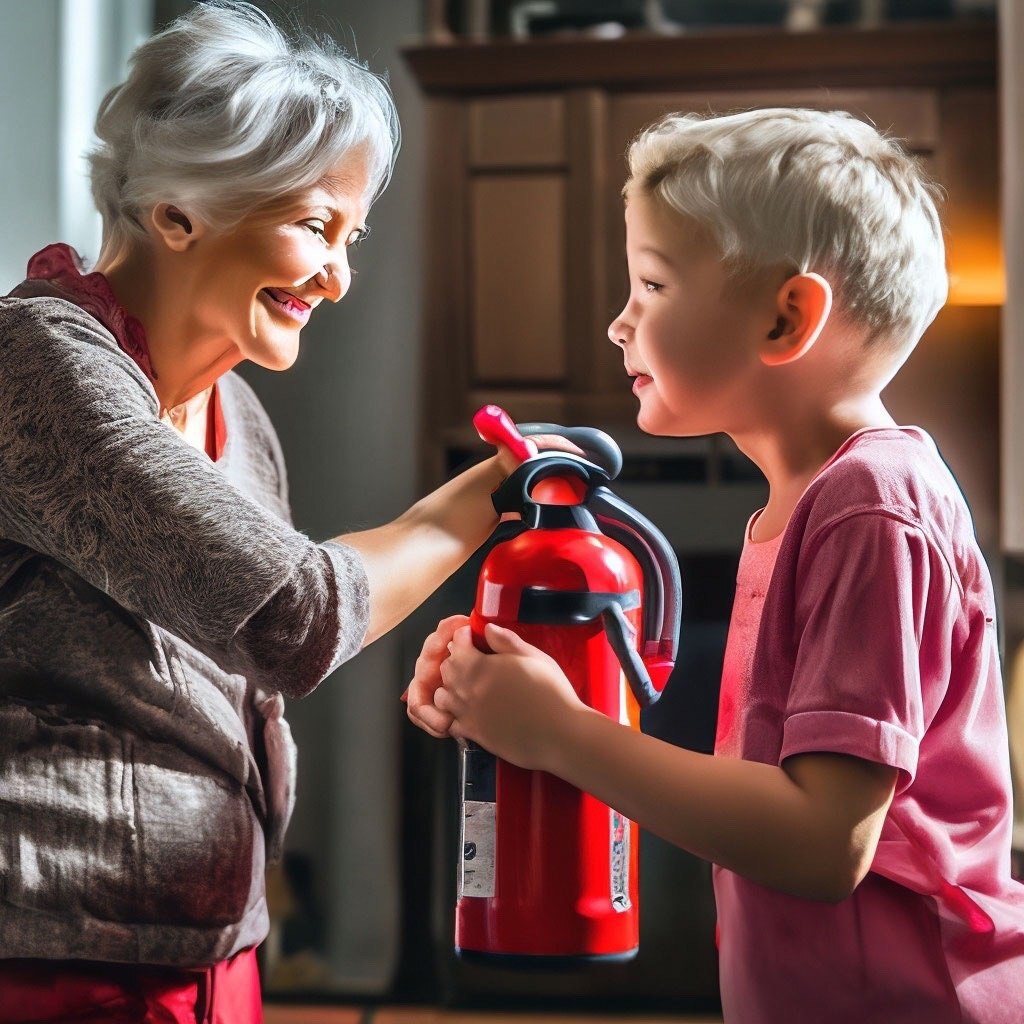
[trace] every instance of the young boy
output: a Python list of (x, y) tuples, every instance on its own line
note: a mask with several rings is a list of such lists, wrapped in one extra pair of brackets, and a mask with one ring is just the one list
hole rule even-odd
[(913, 160), (867, 125), (845, 114), (779, 109), (708, 118), (668, 116), (633, 143), (625, 195), (630, 298), (609, 329), (639, 401), (638, 424), (652, 434), (686, 436), (725, 431), (767, 475), (771, 497), (747, 528), (725, 658), (715, 756), (701, 755), (635, 732), (583, 706), (555, 662), (508, 631), (488, 625), (489, 655), (474, 649), (464, 617), (448, 618), (426, 642), (407, 698), (412, 719), (434, 734), (469, 738), (508, 761), (563, 777), (667, 839), (713, 862), (720, 928), (721, 989), (726, 1021), (741, 1023), (1018, 1024), (1024, 1020), (1024, 888), (1009, 878), (1010, 778), (991, 584), (964, 500), (929, 437), (918, 428), (896, 426), (879, 397), (946, 298), (942, 229), (930, 193)]

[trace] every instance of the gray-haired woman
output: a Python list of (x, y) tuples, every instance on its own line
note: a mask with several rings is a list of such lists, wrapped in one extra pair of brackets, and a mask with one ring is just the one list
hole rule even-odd
[(264, 855), (276, 856), (293, 802), (293, 751), (281, 698), (307, 695), (335, 667), (402, 619), (485, 539), (495, 520), (488, 496), (507, 470), (497, 457), (463, 474), (386, 526), (316, 544), (290, 526), (281, 451), (265, 412), (232, 367), (246, 359), (273, 370), (293, 365), (302, 327), (323, 301), (339, 301), (351, 283), (347, 249), (365, 235), (367, 210), (388, 179), (398, 144), (398, 120), (386, 85), (325, 40), (288, 39), (256, 8), (227, 0), (198, 7), (135, 51), (128, 79), (102, 101), (92, 164), (94, 194), (105, 224), (102, 253), (90, 274), (66, 245), (49, 246), (30, 261), (28, 277), (0, 307), (0, 1021), (256, 1021), (262, 1018), (253, 950), (267, 932)]

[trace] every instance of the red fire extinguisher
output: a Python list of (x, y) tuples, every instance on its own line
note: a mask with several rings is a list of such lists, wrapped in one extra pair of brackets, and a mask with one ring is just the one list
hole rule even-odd
[[(491, 621), (511, 629), (556, 659), (584, 703), (637, 730), (640, 710), (657, 700), (672, 670), (677, 652), (681, 590), (677, 559), (662, 533), (605, 486), (621, 469), (621, 453), (613, 440), (601, 431), (544, 424), (524, 425), (523, 433), (563, 433), (591, 458), (547, 450), (533, 458), (506, 412), (488, 405), (473, 420), (483, 440), (504, 442), (525, 460), (492, 496), (497, 512), (521, 514), (518, 532), (494, 545), (483, 562), (470, 623), (476, 645), (485, 651), (484, 625)], [(470, 744), (462, 753), (462, 855), (456, 916), (456, 952), (462, 957), (525, 963), (632, 959), (639, 947), (637, 826), (617, 811), (550, 774), (519, 769)]]

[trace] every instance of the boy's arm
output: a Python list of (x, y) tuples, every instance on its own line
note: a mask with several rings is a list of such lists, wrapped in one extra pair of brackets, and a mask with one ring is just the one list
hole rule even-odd
[(452, 656), (440, 666), (445, 685), (434, 697), (439, 710), (454, 717), (451, 734), (472, 739), (502, 758), (525, 767), (547, 771), (588, 792), (674, 844), (763, 885), (806, 898), (837, 901), (849, 895), (869, 869), (896, 782), (897, 769), (843, 754), (811, 753), (789, 757), (781, 767), (731, 758), (718, 758), (682, 749), (632, 730), (583, 705), (554, 661), (509, 631), (490, 626), (486, 638), (495, 654), (482, 654), (473, 647), (467, 628), (456, 632)]
[(672, 746), (586, 710), (574, 716), (563, 740), (552, 748), (552, 773), (591, 793), (670, 842), (760, 884), (806, 898), (836, 902), (849, 896), (868, 872), (894, 790), (897, 770), (841, 754), (802, 754), (787, 759), (781, 767), (733, 758), (718, 758)]

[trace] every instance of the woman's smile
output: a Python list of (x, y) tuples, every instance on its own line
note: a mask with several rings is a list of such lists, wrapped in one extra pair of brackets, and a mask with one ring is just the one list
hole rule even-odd
[(301, 324), (308, 322), (313, 306), (309, 303), (305, 302), (286, 290), (268, 287), (261, 290), (260, 294), (268, 308)]

